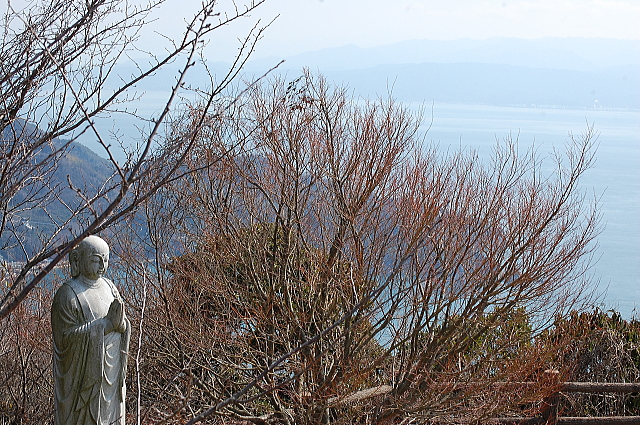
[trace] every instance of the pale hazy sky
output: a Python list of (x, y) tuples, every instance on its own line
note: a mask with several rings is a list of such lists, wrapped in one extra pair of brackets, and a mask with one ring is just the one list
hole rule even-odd
[[(230, 28), (217, 31), (206, 52), (213, 60), (229, 58), (237, 49), (237, 38), (243, 35), (259, 18), (263, 24), (279, 16), (266, 32), (254, 57), (273, 56), (284, 57), (307, 51), (352, 44), (364, 47), (383, 45), (409, 39), (428, 39), (447, 40), (463, 38), (484, 39), (496, 36), (524, 38), (559, 37), (598, 37), (628, 39), (640, 39), (640, 0), (268, 0), (249, 17), (235, 23)], [(201, 0), (167, 0), (159, 11), (153, 29), (174, 37), (181, 33), (185, 19), (200, 4)], [(218, 0), (220, 12), (229, 11), (232, 0)], [(29, 0), (10, 0), (17, 9)], [(148, 43), (142, 45), (152, 50), (162, 43), (155, 38), (153, 47)], [(6, 10), (7, 0), (0, 0), (0, 11)], [(251, 0), (236, 0), (239, 7)], [(146, 0), (128, 0), (134, 3)]]
[(495, 36), (534, 38), (549, 36), (575, 36), (629, 38), (640, 38), (640, 0), (424, 0), (418, 1), (392, 0), (273, 0), (264, 7), (280, 12), (281, 16), (274, 25), (274, 39), (291, 30), (297, 38), (293, 44), (300, 44), (300, 51), (312, 45), (319, 47), (352, 43), (365, 47), (390, 43), (406, 39), (453, 39), (466, 37), (480, 39)]
[[(280, 15), (266, 32), (255, 56), (286, 56), (317, 49), (353, 44), (363, 47), (382, 45), (409, 39), (433, 39), (446, 40), (462, 38), (484, 39), (496, 36), (524, 38), (559, 37), (598, 37), (628, 39), (640, 39), (640, 0), (267, 0), (250, 18), (224, 32), (220, 31), (208, 49), (229, 55), (236, 47), (235, 38), (241, 35), (259, 17), (264, 23)], [(157, 24), (165, 31), (180, 24), (179, 16), (185, 13), (184, 1), (169, 0)], [(189, 0), (194, 6), (200, 2)], [(221, 0), (223, 6), (227, 0)]]

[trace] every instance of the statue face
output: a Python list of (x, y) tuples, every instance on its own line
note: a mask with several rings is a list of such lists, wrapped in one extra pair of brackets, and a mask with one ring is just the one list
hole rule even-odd
[(108, 266), (109, 256), (109, 252), (102, 252), (95, 249), (91, 249), (86, 252), (81, 261), (81, 273), (87, 278), (95, 280), (103, 276)]

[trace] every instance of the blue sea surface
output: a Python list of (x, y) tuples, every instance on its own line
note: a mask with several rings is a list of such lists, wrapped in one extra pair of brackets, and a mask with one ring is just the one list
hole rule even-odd
[(457, 104), (426, 105), (424, 130), (431, 126), (426, 137), (442, 149), (472, 148), (477, 151), (481, 159), (488, 159), (497, 140), (503, 140), (509, 136), (517, 139), (522, 152), (535, 145), (538, 153), (552, 163), (549, 153), (553, 147), (562, 150), (571, 133), (576, 137), (585, 131), (588, 125), (593, 125), (598, 135), (598, 145), (595, 165), (582, 177), (581, 186), (591, 199), (598, 198), (604, 229), (597, 239), (598, 246), (595, 256), (597, 260), (592, 270), (593, 278), (601, 280), (597, 291), (604, 292), (603, 307), (617, 309), (627, 319), (640, 314), (640, 111), (631, 111), (592, 109), (578, 110), (546, 108), (503, 107)]

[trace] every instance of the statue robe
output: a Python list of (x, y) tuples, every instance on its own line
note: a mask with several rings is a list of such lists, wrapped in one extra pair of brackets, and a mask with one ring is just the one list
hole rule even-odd
[(56, 292), (52, 306), (52, 324), (54, 348), (53, 368), (54, 372), (55, 407), (55, 425), (125, 425), (125, 377), (130, 335), (130, 325), (128, 321), (126, 333), (111, 332), (105, 336), (104, 331), (107, 324), (106, 316), (112, 301), (120, 296), (117, 290), (111, 282), (103, 278), (98, 279), (92, 287), (77, 278), (64, 283)]

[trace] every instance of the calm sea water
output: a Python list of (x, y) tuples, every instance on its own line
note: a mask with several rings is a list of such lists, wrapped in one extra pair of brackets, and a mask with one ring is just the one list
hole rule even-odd
[[(640, 312), (640, 111), (584, 110), (502, 107), (456, 104), (435, 104), (426, 108), (425, 129), (428, 125), (433, 110), (433, 122), (426, 139), (436, 142), (443, 149), (464, 147), (475, 148), (483, 158), (488, 158), (497, 138), (501, 140), (510, 135), (518, 137), (519, 145), (526, 149), (534, 143), (541, 155), (547, 154), (553, 146), (562, 148), (571, 131), (575, 136), (585, 131), (588, 123), (594, 125), (599, 135), (599, 145), (595, 167), (587, 171), (581, 183), (583, 188), (600, 197), (600, 206), (605, 227), (598, 239), (599, 246), (596, 255), (599, 259), (593, 270), (594, 276), (601, 281), (599, 290), (605, 292), (604, 307), (617, 309), (627, 318)], [(135, 126), (135, 121), (124, 114), (116, 119), (98, 120), (98, 126), (104, 135), (114, 131), (130, 140), (139, 138), (139, 132)], [(157, 114), (167, 94), (162, 92), (148, 92), (145, 101), (140, 103), (138, 111), (143, 114)], [(99, 154), (104, 154), (88, 134), (80, 138), (80, 142), (95, 150)], [(116, 152), (116, 157), (124, 157), (121, 153)]]
[(585, 131), (587, 124), (593, 124), (599, 135), (595, 167), (586, 172), (581, 182), (582, 188), (587, 189), (589, 197), (600, 196), (600, 204), (604, 229), (598, 238), (597, 261), (593, 269), (593, 276), (600, 279), (599, 291), (604, 292), (604, 307), (617, 309), (627, 318), (640, 315), (640, 111), (583, 110), (501, 107), (453, 104), (435, 104), (432, 109), (430, 104), (426, 111), (427, 125), (433, 109), (433, 122), (426, 139), (438, 143), (441, 149), (464, 147), (476, 149), (481, 158), (488, 158), (497, 139), (501, 140), (510, 135), (518, 138), (520, 146), (525, 149), (534, 143), (541, 155), (547, 154), (553, 146), (562, 148), (570, 132), (577, 135)]

